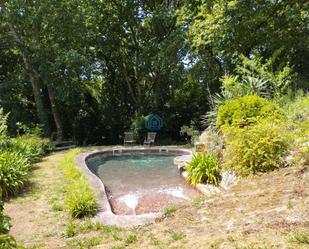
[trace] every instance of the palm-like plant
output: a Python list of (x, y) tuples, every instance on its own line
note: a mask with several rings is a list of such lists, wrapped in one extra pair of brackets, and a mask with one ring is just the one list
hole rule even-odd
[(269, 81), (264, 79), (251, 76), (247, 75), (242, 78), (243, 93), (243, 97), (245, 95), (258, 95), (262, 97), (268, 98), (270, 95), (270, 90), (271, 92)]
[(211, 110), (206, 113), (206, 114), (201, 116), (200, 118), (201, 120), (201, 124), (205, 126), (210, 126), (216, 123), (217, 115), (219, 106), (223, 104), (228, 98), (229, 97), (224, 94), (216, 93), (215, 94), (210, 96), (209, 99), (209, 101), (211, 106)]

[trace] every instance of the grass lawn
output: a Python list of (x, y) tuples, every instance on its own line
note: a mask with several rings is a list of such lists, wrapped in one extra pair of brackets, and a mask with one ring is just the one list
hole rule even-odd
[(283, 169), (249, 179), (244, 179), (229, 190), (208, 198), (194, 200), (191, 205), (182, 205), (170, 207), (166, 211), (166, 218), (148, 226), (133, 228), (126, 228), (108, 227), (92, 223), (89, 219), (77, 220), (69, 220), (67, 213), (63, 210), (66, 188), (64, 176), (60, 164), (67, 152), (58, 152), (45, 157), (41, 162), (36, 164), (30, 178), (29, 183), (21, 194), (5, 203), (5, 213), (11, 217), (12, 228), (10, 233), (16, 238), (18, 242), (28, 248), (107, 248), (111, 249), (130, 248), (235, 248), (309, 248), (309, 172), (307, 168), (301, 167), (292, 167)]

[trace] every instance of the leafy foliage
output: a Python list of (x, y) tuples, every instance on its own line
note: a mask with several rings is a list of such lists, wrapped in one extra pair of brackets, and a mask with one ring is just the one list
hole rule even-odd
[(11, 140), (6, 149), (6, 150), (13, 151), (11, 152), (17, 151), (19, 155), (25, 158), (26, 158), (32, 163), (37, 161), (50, 150), (52, 146), (50, 140), (48, 139), (42, 139), (42, 138), (30, 135), (22, 135), (24, 136), (19, 136), (14, 139)]
[(5, 249), (13, 249), (18, 248), (22, 249), (20, 246), (19, 248), (14, 238), (11, 236), (7, 234), (0, 234), (0, 248)]
[(257, 119), (262, 118), (274, 119), (283, 119), (283, 111), (278, 107), (274, 104), (265, 99), (262, 98), (255, 95), (250, 96), (246, 96), (233, 99), (226, 101), (223, 105), (219, 107), (218, 115), (216, 123), (217, 127), (221, 129), (226, 126), (237, 126), (241, 127), (249, 125), (255, 123)]
[(3, 108), (0, 108), (0, 139), (6, 136), (7, 132), (7, 122), (8, 114), (4, 114)]
[(97, 211), (97, 204), (95, 196), (93, 192), (89, 191), (89, 187), (88, 183), (86, 183), (80, 180), (78, 180), (75, 184), (71, 184), (68, 189), (68, 193), (66, 199), (66, 206), (69, 213), (73, 218), (76, 218), (87, 217), (95, 215)]
[[(279, 78), (285, 78), (288, 70), (283, 68), (288, 65), (302, 75), (309, 75), (304, 71), (308, 70), (308, 63), (304, 61), (308, 55), (305, 46), (308, 40), (306, 36), (306, 27), (308, 12), (304, 10), (308, 8), (308, 2), (262, 1), (253, 1), (249, 2), (243, 1), (230, 0), (226, 1), (197, 1), (199, 2), (186, 1), (179, 11), (179, 22), (188, 30), (188, 34), (192, 45), (192, 49), (198, 54), (205, 64), (214, 66), (218, 60), (211, 60), (215, 55), (229, 74), (241, 60), (241, 55), (248, 57), (255, 57), (262, 63), (267, 62), (266, 64), (272, 67), (272, 72), (280, 71), (285, 72)], [(281, 81), (271, 81), (271, 83), (279, 92), (285, 88), (287, 80)], [(269, 80), (276, 75), (269, 75), (267, 77), (255, 77), (265, 80)], [(295, 42), (295, 36), (300, 43), (296, 46)], [(301, 65), (296, 65), (297, 61), (301, 61)], [(260, 76), (262, 71), (258, 71)]]
[(197, 123), (201, 115), (212, 109), (209, 117), (213, 118), (217, 110), (210, 96), (220, 92), (222, 76), (229, 75), (237, 79), (237, 87), (241, 86), (241, 92), (223, 94), (226, 100), (230, 94), (236, 97), (246, 94), (257, 94), (271, 96), (285, 93), (288, 87), (308, 89), (308, 69), (307, 2), (275, 1), (248, 2), (231, 0), (225, 1), (162, 1), (156, 2), (119, 0), (116, 5), (113, 1), (96, 1), (66, 0), (57, 2), (5, 1), (1, 4), (0, 21), (1, 40), (0, 45), (0, 105), (11, 114), (9, 125), (9, 132), (15, 132), (17, 121), (32, 126), (39, 121), (47, 134), (52, 137), (55, 131), (64, 130), (64, 137), (73, 139), (79, 144), (114, 144), (120, 142), (120, 137), (138, 117), (145, 116), (151, 113), (157, 113), (164, 118), (165, 127), (162, 132), (169, 135), (174, 140), (181, 140), (179, 133), (182, 126), (189, 125), (191, 120)]
[(286, 126), (288, 127), (289, 133), (291, 137), (291, 146), (293, 146), (293, 151), (291, 155), (291, 162), (297, 165), (308, 165), (309, 161), (309, 147), (308, 143), (309, 139), (309, 99), (308, 95), (306, 95), (301, 91), (294, 93), (290, 93), (289, 95), (285, 95), (275, 99), (275, 101), (279, 103), (285, 111), (287, 118)]
[(218, 164), (216, 159), (212, 155), (208, 154), (195, 154), (193, 157), (192, 161), (186, 166), (186, 170), (188, 173), (188, 177), (187, 179), (191, 184), (196, 185), (196, 184), (206, 182), (214, 184), (218, 184), (218, 179), (219, 175), (218, 170)]
[(225, 143), (223, 135), (214, 127), (210, 126), (200, 135), (199, 139), (199, 143), (200, 142), (205, 145), (205, 153), (213, 155), (217, 160), (219, 162), (223, 161), (222, 160), (224, 145)]
[(0, 186), (2, 190), (2, 196), (7, 197), (15, 194), (22, 188), (27, 177), (30, 166), (26, 158), (22, 157), (18, 153), (14, 152), (5, 151), (0, 153)]
[(6, 233), (9, 232), (11, 226), (9, 221), (10, 221), (9, 217), (5, 215), (4, 216), (4, 212), (3, 203), (1, 199), (0, 204), (0, 234)]
[(270, 171), (278, 167), (280, 161), (287, 152), (289, 143), (288, 135), (278, 123), (265, 119), (267, 120), (259, 120), (256, 124), (242, 128), (234, 127), (225, 128), (226, 140), (226, 147), (223, 158), (223, 168), (235, 170), (238, 174), (245, 176), (255, 174), (259, 172), (265, 172)]
[(242, 55), (240, 58), (242, 60), (242, 64), (237, 66), (236, 70), (237, 74), (242, 76), (244, 82), (247, 87), (247, 92), (253, 94), (257, 94), (263, 97), (275, 96), (279, 96), (287, 92), (291, 85), (293, 77), (293, 73), (291, 68), (287, 65), (282, 66), (278, 68), (274, 71), (275, 66), (274, 63), (276, 63), (277, 59), (282, 52), (282, 48), (274, 51), (271, 57), (263, 64), (260, 55), (253, 59), (250, 59)]
[(68, 189), (65, 202), (67, 210), (72, 218), (80, 218), (86, 216), (92, 216), (96, 213), (98, 206), (95, 194), (89, 185), (85, 177), (77, 167), (75, 159), (76, 154), (80, 153), (81, 151), (80, 149), (76, 149), (69, 152), (66, 156), (61, 165), (65, 173), (67, 179)]
[(195, 126), (192, 126), (194, 125), (188, 126), (185, 125), (181, 127), (180, 133), (182, 136), (186, 136), (190, 138), (190, 144), (193, 145), (194, 145), (194, 144), (198, 139), (200, 132), (193, 127)]
[(131, 129), (132, 130), (136, 140), (138, 143), (142, 143), (146, 133), (147, 133), (147, 130), (145, 128), (145, 122), (147, 118), (147, 116), (142, 116), (144, 115), (136, 117), (132, 120)]
[(7, 129), (8, 114), (4, 114), (3, 110), (0, 107), (0, 248), (6, 249), (21, 248), (23, 247), (18, 246), (14, 238), (7, 234), (10, 228), (9, 217), (5, 216), (3, 212), (3, 204), (2, 200), (7, 197), (17, 194), (23, 187), (26, 181), (31, 168), (31, 164), (43, 156), (50, 144), (49, 139), (41, 140), (38, 136), (39, 129), (36, 129), (35, 133), (30, 133), (28, 128), (23, 136), (19, 136), (16, 138), (12, 138), (8, 136)]
[[(2, 199), (2, 195), (0, 192), (0, 248), (3, 249), (12, 249), (17, 248), (17, 244), (14, 238), (8, 234), (9, 231), (11, 226), (10, 222), (10, 218), (8, 216), (4, 215), (4, 211)], [(1, 187), (0, 190), (1, 192)]]

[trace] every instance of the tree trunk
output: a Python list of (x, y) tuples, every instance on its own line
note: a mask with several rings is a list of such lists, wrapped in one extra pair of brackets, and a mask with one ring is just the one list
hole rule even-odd
[(62, 141), (63, 139), (63, 126), (58, 109), (56, 103), (55, 99), (53, 86), (50, 84), (47, 85), (48, 91), (48, 95), (50, 100), (53, 117), (56, 125), (57, 131), (57, 141)]
[[(41, 125), (42, 123), (44, 135), (48, 135), (50, 134), (50, 130), (48, 117), (43, 103), (43, 100), (41, 92), (41, 85), (39, 79), (32, 70), (29, 70), (29, 66), (26, 66), (31, 83), (34, 97), (36, 105), (37, 112), (40, 120)], [(26, 59), (24, 59), (24, 63), (27, 65), (28, 63)]]
[(41, 86), (38, 75), (33, 68), (23, 43), (18, 34), (14, 28), (14, 26), (9, 22), (10, 18), (6, 10), (5, 5), (3, 0), (0, 0), (0, 6), (7, 20), (9, 28), (17, 45), (20, 50), (25, 66), (26, 70), (31, 82), (33, 93), (36, 105), (37, 112), (41, 123), (43, 127), (43, 131), (45, 135), (49, 135), (50, 134), (50, 130), (48, 118), (47, 114), (44, 107), (41, 91)]
[[(47, 83), (48, 95), (50, 102), (52, 114), (54, 119), (57, 131), (57, 141), (61, 142), (63, 139), (63, 127), (59, 112), (58, 111), (55, 98), (53, 86), (48, 82), (44, 81)], [(34, 26), (34, 38), (36, 42), (38, 47), (41, 48), (41, 19), (37, 18), (35, 23)], [(36, 11), (39, 11), (40, 5), (39, 7), (40, 2), (38, 0), (35, 4)]]

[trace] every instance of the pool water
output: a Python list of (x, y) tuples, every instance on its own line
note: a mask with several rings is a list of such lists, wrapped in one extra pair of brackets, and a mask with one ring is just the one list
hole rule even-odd
[(105, 186), (114, 213), (119, 214), (138, 214), (162, 211), (163, 208), (169, 205), (191, 200), (199, 195), (197, 191), (186, 183), (180, 175), (178, 168), (173, 163), (175, 156), (138, 154), (130, 155), (110, 156), (98, 156), (92, 159), (87, 162), (89, 169), (101, 179)]

